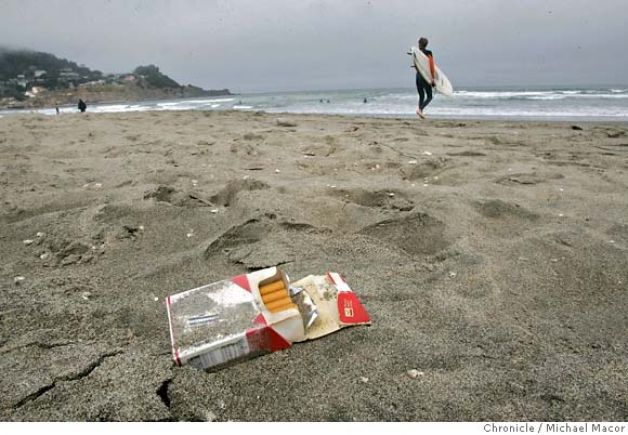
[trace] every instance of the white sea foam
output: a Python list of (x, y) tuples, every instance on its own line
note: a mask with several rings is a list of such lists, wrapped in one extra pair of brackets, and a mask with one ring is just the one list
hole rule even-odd
[(628, 98), (628, 93), (624, 93), (620, 90), (614, 90), (617, 92), (612, 92), (573, 90), (547, 91), (508, 91), (504, 92), (496, 91), (466, 91), (463, 90), (454, 92), (455, 97), (474, 99), (520, 99), (543, 100), (552, 100), (568, 98)]
[(454, 96), (458, 97), (480, 99), (497, 99), (518, 98), (535, 97), (555, 94), (553, 92), (547, 91), (507, 91), (501, 92), (497, 91), (467, 91), (462, 90), (454, 92)]
[(128, 105), (124, 104), (117, 105), (89, 105), (89, 112), (104, 113), (115, 113), (133, 111), (133, 106)]
[[(531, 89), (519, 90), (486, 90), (458, 89), (453, 97), (447, 97), (437, 94), (427, 110), (429, 115), (438, 117), (497, 118), (517, 119), (522, 118), (555, 119), (600, 119), (628, 121), (628, 89), (574, 89), (538, 90)], [(144, 102), (129, 104), (89, 104), (87, 113), (119, 113), (141, 111), (224, 110), (261, 110), (274, 113), (280, 112), (364, 116), (381, 116), (414, 117), (418, 96), (413, 88), (392, 90), (330, 91), (239, 95), (233, 98), (207, 98)], [(56, 114), (54, 107), (36, 110), (0, 110), (1, 117), (16, 113), (38, 113), (48, 115)], [(61, 108), (62, 114), (78, 112), (74, 107)], [(368, 103), (362, 103), (366, 97)]]

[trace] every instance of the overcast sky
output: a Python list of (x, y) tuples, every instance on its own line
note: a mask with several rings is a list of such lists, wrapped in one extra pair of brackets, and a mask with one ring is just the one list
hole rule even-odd
[(234, 0), (0, 0), (0, 45), (45, 51), (104, 72), (127, 72), (139, 65), (153, 64), (182, 84), (192, 83), (207, 88), (229, 88), (236, 92), (414, 86), (408, 50), (420, 35), (428, 38), (436, 60), (455, 86), (590, 84), (607, 85), (627, 85), (628, 78), (628, 0)]

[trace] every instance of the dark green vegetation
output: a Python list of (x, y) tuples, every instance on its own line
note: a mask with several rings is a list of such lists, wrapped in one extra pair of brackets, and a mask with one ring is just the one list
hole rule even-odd
[(23, 101), (45, 92), (72, 90), (83, 88), (101, 91), (108, 85), (127, 87), (131, 84), (141, 90), (148, 90), (179, 91), (185, 95), (230, 95), (227, 89), (207, 91), (191, 85), (184, 86), (162, 73), (156, 65), (138, 66), (132, 73), (114, 74), (104, 74), (100, 71), (94, 70), (66, 59), (62, 59), (48, 53), (25, 50), (12, 50), (0, 48), (0, 99), (5, 98)]

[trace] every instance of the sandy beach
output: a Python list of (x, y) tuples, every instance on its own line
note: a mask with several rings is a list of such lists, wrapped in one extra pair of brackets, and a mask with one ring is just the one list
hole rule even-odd
[[(628, 420), (628, 297), (628, 124), (618, 124), (386, 119), (229, 112), (184, 111), (50, 116), (32, 115), (0, 117), (0, 420), (287, 421), (575, 420)], [(280, 264), (293, 279), (334, 270), (343, 274), (372, 316), (372, 326), (351, 328), (211, 373), (173, 365), (165, 296), (256, 269)]]

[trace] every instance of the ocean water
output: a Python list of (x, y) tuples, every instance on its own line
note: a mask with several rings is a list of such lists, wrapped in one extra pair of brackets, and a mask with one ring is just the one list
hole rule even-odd
[[(457, 89), (452, 97), (437, 94), (425, 113), (434, 118), (528, 120), (571, 120), (628, 121), (628, 86), (601, 88), (543, 88)], [(88, 112), (103, 113), (143, 111), (183, 110), (228, 110), (261, 111), (276, 113), (330, 114), (354, 116), (401, 117), (414, 117), (418, 96), (413, 88), (400, 89), (378, 89), (246, 94), (225, 97), (184, 99), (123, 104), (99, 104), (89, 105)], [(0, 110), (0, 117), (16, 113), (32, 112), (55, 115), (54, 107), (32, 111), (18, 110)], [(72, 107), (65, 107), (60, 110), (66, 113), (77, 111)]]

